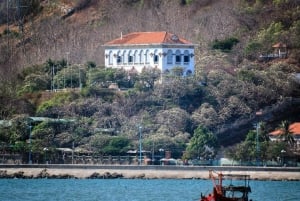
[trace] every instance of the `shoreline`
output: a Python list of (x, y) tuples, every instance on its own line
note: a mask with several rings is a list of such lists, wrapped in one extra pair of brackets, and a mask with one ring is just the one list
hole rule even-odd
[(112, 179), (116, 178), (133, 179), (209, 179), (209, 175), (208, 171), (211, 169), (226, 174), (235, 174), (250, 175), (250, 180), (263, 180), (286, 181), (300, 181), (300, 168), (275, 168), (253, 167), (210, 167), (206, 166), (198, 167), (172, 166), (109, 166), (87, 165), (0, 165), (0, 178), (17, 178), (30, 179), (47, 178), (64, 179), (68, 178), (83, 179)]

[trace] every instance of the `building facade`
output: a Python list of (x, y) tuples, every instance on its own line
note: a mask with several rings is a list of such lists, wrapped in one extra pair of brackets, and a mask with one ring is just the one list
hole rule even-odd
[(146, 68), (158, 68), (163, 73), (167, 73), (171, 72), (173, 68), (183, 68), (183, 75), (189, 75), (194, 73), (194, 45), (190, 42), (173, 34), (166, 32), (135, 32), (125, 35), (121, 34), (120, 38), (115, 39), (104, 44), (105, 52), (105, 67), (118, 68), (128, 70), (135, 70), (139, 72)]

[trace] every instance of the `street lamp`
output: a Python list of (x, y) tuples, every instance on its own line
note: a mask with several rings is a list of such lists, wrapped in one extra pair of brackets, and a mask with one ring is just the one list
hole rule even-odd
[(51, 68), (52, 73), (50, 74), (52, 74), (52, 78), (51, 89), (52, 93), (54, 90), (54, 66), (52, 63), (52, 70)]
[(139, 126), (139, 165), (141, 165), (142, 161), (142, 126)]
[(31, 118), (29, 121), (29, 151), (28, 160), (28, 164), (32, 164), (32, 155), (31, 140), (31, 135), (32, 131)]
[(74, 140), (72, 143), (72, 164), (74, 164)]
[[(67, 61), (66, 66), (68, 69), (69, 63), (69, 56), (70, 52), (66, 52), (67, 56)], [(64, 90), (66, 86), (65, 70), (65, 67), (64, 69)]]
[(256, 123), (256, 162), (258, 167), (259, 165), (259, 153), (260, 155), (259, 151), (260, 153), (259, 140), (259, 136), (260, 122), (259, 123), (260, 116), (264, 115), (263, 114), (263, 111), (261, 109), (255, 113), (256, 117), (257, 115), (258, 123)]
[(258, 167), (259, 165), (259, 154), (260, 150), (259, 143), (259, 135), (260, 123), (259, 121), (256, 125), (256, 162)]
[[(162, 148), (159, 149), (160, 156), (160, 160), (163, 158), (165, 157), (163, 155), (165, 150)], [(160, 164), (161, 166), (163, 162), (161, 160)]]
[(284, 155), (286, 152), (285, 150), (281, 150), (281, 154), (282, 166), (285, 166)]
[(45, 164), (48, 164), (47, 158), (47, 154), (48, 148), (46, 146), (43, 150), (45, 155), (44, 162), (45, 160)]

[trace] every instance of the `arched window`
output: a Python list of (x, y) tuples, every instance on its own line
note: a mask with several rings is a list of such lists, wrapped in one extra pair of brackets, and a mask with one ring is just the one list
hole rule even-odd
[(124, 50), (122, 55), (123, 63), (124, 64), (126, 64), (128, 60), (128, 58), (126, 58), (126, 50)]
[(117, 58), (117, 64), (120, 65), (122, 64), (122, 56), (120, 51), (119, 50), (116, 56)]
[(111, 50), (109, 53), (109, 59), (108, 57), (109, 63), (109, 65), (112, 65), (113, 63), (113, 52)]
[(133, 62), (133, 57), (131, 49), (128, 53), (128, 64), (132, 64)]
[(134, 61), (133, 60), (134, 64), (137, 64), (139, 61), (139, 55), (137, 50), (134, 51), (133, 59)]
[(168, 50), (167, 53), (167, 64), (173, 64), (173, 54), (172, 50)]
[(140, 64), (144, 64), (145, 61), (145, 57), (144, 52), (142, 49), (140, 52)]
[(177, 64), (181, 64), (181, 55), (180, 50), (176, 50), (175, 55), (176, 55), (175, 58), (175, 63)]
[(149, 50), (146, 50), (145, 55), (145, 63), (147, 64), (151, 63), (149, 61)]
[(188, 64), (190, 61), (189, 52), (190, 51), (186, 50), (184, 52), (184, 59), (183, 57), (184, 64)]
[(154, 64), (158, 64), (159, 60), (159, 56), (157, 52), (157, 50), (155, 50), (154, 53), (153, 58)]

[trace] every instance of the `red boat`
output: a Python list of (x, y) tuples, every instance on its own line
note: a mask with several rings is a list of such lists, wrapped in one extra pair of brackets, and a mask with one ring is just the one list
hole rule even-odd
[[(248, 201), (248, 194), (252, 191), (249, 185), (250, 177), (250, 175), (228, 174), (224, 174), (215, 172), (211, 170), (209, 172), (209, 178), (212, 179), (214, 185), (213, 190), (213, 192), (207, 195), (206, 196), (201, 194), (201, 198), (200, 201)], [(237, 183), (234, 186), (233, 182)], [(249, 201), (252, 201), (251, 198)], [(225, 183), (226, 180), (226, 185)]]

